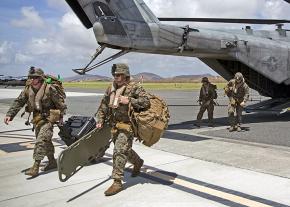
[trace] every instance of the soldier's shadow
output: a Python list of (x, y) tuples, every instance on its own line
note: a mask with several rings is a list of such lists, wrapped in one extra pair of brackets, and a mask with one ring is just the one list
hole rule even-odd
[[(289, 122), (290, 120), (290, 113), (288, 112), (278, 116), (274, 114), (251, 113), (243, 113), (242, 118), (242, 124), (262, 123), (273, 122)], [(196, 120), (189, 120), (191, 121), (186, 121), (169, 125), (168, 128), (169, 130), (186, 129), (194, 129), (198, 128), (193, 125), (196, 123)], [(214, 118), (215, 127), (224, 126), (230, 126), (229, 121), (227, 116), (224, 117)], [(203, 126), (207, 126), (208, 121), (205, 117), (202, 121), (201, 125)], [(249, 131), (246, 128), (245, 131)]]
[(130, 167), (125, 169), (124, 186), (123, 184), (124, 190), (125, 190), (136, 185), (141, 184), (153, 184), (169, 186), (173, 184), (174, 183), (174, 179), (178, 176), (178, 174), (174, 172), (164, 171), (157, 168), (152, 167), (144, 165), (141, 170), (141, 173), (136, 177), (131, 177), (133, 166)]
[[(124, 182), (123, 186), (124, 190), (139, 184), (149, 184), (147, 183), (153, 184), (164, 185), (169, 186), (173, 184), (173, 180), (178, 176), (177, 174), (173, 172), (163, 171), (157, 168), (152, 167), (144, 165), (143, 165), (141, 169), (141, 173), (136, 177), (131, 177), (131, 175), (133, 167), (131, 164), (130, 166), (125, 168), (124, 177)], [(68, 200), (67, 199), (67, 203), (71, 202), (76, 199), (77, 199), (82, 196), (107, 182), (112, 180), (110, 176), (102, 181), (88, 189), (73, 197)], [(112, 166), (112, 162), (107, 162), (111, 159), (106, 160), (106, 158), (103, 163)], [(144, 178), (142, 179), (139, 178)]]
[(105, 183), (111, 179), (109, 176), (108, 178), (104, 180), (92, 187), (73, 197), (66, 201), (68, 203), (84, 195), (89, 192)]

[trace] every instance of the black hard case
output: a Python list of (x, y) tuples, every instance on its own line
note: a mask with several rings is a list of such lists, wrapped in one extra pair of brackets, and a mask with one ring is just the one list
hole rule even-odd
[(64, 125), (59, 127), (60, 130), (58, 134), (63, 141), (64, 141), (67, 146), (69, 146), (82, 137), (91, 131), (96, 127), (96, 122), (94, 118), (95, 117), (79, 116), (72, 116), (66, 121), (65, 121)]

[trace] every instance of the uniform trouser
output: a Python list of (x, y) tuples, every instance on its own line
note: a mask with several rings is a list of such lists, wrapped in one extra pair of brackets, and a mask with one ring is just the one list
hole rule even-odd
[(36, 126), (35, 131), (36, 138), (36, 142), (34, 148), (33, 159), (36, 160), (43, 160), (45, 156), (53, 155), (55, 151), (54, 148), (52, 141), (53, 131), (53, 125), (47, 121), (39, 126)]
[(141, 161), (141, 159), (137, 153), (132, 149), (133, 139), (134, 137), (133, 132), (129, 132), (124, 130), (117, 130), (117, 132), (113, 134), (114, 149), (113, 152), (113, 165), (112, 178), (116, 180), (122, 180), (124, 176), (124, 171), (127, 160), (128, 161), (133, 164), (135, 164)]
[[(238, 104), (234, 105), (232, 105), (230, 104), (228, 108), (228, 112), (229, 122), (230, 126), (234, 127), (236, 126), (240, 126), (242, 122), (242, 115), (243, 107)], [(235, 111), (236, 113), (236, 118), (235, 115)]]
[(208, 119), (211, 124), (213, 121), (213, 120), (214, 104), (212, 103), (207, 104), (203, 103), (202, 104), (200, 107), (199, 114), (198, 112), (197, 119), (198, 121), (202, 121), (201, 120), (205, 111), (207, 110), (208, 114)]

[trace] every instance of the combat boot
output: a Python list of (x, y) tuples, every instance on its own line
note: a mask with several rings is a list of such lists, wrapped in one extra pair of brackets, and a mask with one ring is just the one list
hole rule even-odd
[(110, 196), (114, 195), (123, 190), (123, 188), (121, 180), (114, 180), (113, 184), (104, 192), (105, 196)]
[(49, 161), (48, 162), (45, 166), (40, 169), (43, 171), (47, 171), (57, 168), (57, 163), (55, 157), (54, 159), (54, 155), (49, 155), (48, 158)]
[(140, 173), (141, 168), (143, 165), (144, 161), (142, 158), (138, 163), (134, 165), (134, 167), (132, 171), (131, 177), (137, 177)]
[(231, 132), (235, 131), (235, 129), (232, 125), (229, 129), (229, 132)]
[(35, 161), (32, 167), (29, 169), (25, 171), (25, 175), (30, 175), (28, 176), (34, 177), (38, 176), (39, 172), (39, 168), (40, 164), (41, 161), (39, 160), (35, 160)]

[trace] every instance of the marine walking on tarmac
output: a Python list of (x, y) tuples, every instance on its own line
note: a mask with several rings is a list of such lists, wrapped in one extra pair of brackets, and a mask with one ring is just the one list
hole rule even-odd
[[(243, 76), (241, 72), (237, 72), (232, 80), (229, 81), (224, 89), (225, 90), (225, 94), (228, 96), (229, 100), (228, 111), (228, 115), (230, 126), (229, 131), (231, 132), (236, 130), (236, 131), (240, 132), (241, 130), (242, 116), (242, 112), (249, 98), (249, 88), (247, 84), (246, 84)], [(236, 117), (235, 115), (236, 112)]]
[(111, 132), (114, 145), (113, 154), (113, 163), (112, 178), (114, 181), (112, 185), (105, 191), (105, 196), (111, 196), (123, 190), (122, 182), (124, 175), (124, 170), (127, 160), (134, 165), (134, 167), (131, 176), (136, 177), (139, 173), (144, 161), (139, 156), (132, 148), (134, 135), (132, 123), (128, 114), (131, 105), (136, 111), (145, 110), (150, 107), (150, 101), (146, 94), (145, 90), (140, 85), (130, 81), (130, 74), (128, 64), (114, 64), (111, 71), (114, 78), (113, 82), (107, 89), (96, 114), (97, 122), (96, 127), (101, 128), (108, 121), (112, 128)]
[(195, 126), (200, 127), (201, 123), (201, 120), (205, 111), (207, 110), (208, 114), (208, 125), (209, 127), (213, 127), (214, 126), (213, 119), (213, 115), (215, 102), (214, 99), (217, 99), (216, 85), (210, 83), (207, 77), (203, 77), (201, 83), (202, 81), (202, 86), (200, 90), (199, 100), (198, 101), (200, 105), (200, 109), (197, 116), (197, 120), (195, 124)]
[[(32, 117), (33, 117), (31, 121), (33, 125), (33, 129), (35, 130), (36, 140), (33, 155), (34, 163), (32, 167), (25, 171), (25, 174), (34, 177), (38, 175), (41, 161), (42, 161), (46, 155), (48, 158), (48, 162), (42, 169), (43, 171), (47, 171), (51, 169), (55, 169), (57, 165), (54, 155), (55, 151), (52, 141), (53, 131), (53, 125), (58, 122), (62, 124), (63, 116), (67, 108), (65, 102), (65, 94), (60, 81), (53, 77), (45, 75), (42, 69), (31, 67), (28, 76), (28, 80), (25, 87), (18, 97), (14, 101), (12, 105), (9, 109), (4, 119), (4, 124), (8, 124), (26, 104), (25, 112), (29, 113), (29, 117), (32, 112)], [(28, 126), (30, 123), (29, 119), (26, 123)]]

